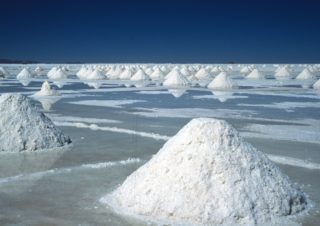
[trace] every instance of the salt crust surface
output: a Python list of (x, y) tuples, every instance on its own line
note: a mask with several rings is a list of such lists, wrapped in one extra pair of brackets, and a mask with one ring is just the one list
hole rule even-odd
[(294, 184), (263, 154), (242, 139), (236, 130), (225, 121), (206, 118), (200, 118), (192, 120), (164, 145), (152, 159), (128, 177), (120, 187), (100, 200), (120, 211), (137, 216), (144, 216), (150, 219), (173, 223), (197, 225), (258, 225), (272, 222), (280, 217), (297, 214), (306, 208), (307, 202), (304, 193)]
[(47, 149), (64, 146), (65, 145), (71, 143), (71, 139), (63, 134), (60, 130), (56, 128), (52, 121), (37, 109), (28, 98), (20, 94), (5, 94), (0, 97), (0, 111), (1, 115), (0, 120), (0, 152), (11, 152), (34, 151), (41, 149)]

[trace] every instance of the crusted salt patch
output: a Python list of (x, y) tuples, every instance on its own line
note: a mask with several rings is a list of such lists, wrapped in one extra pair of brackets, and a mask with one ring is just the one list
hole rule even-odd
[(7, 152), (36, 151), (34, 150), (47, 149), (64, 146), (65, 145), (71, 143), (71, 139), (63, 134), (60, 130), (56, 128), (52, 121), (37, 109), (30, 101), (27, 97), (19, 94), (5, 94), (0, 97), (0, 111), (1, 115), (0, 120), (0, 151)]
[(269, 223), (281, 217), (297, 214), (307, 208), (307, 199), (303, 192), (284, 175), (275, 164), (270, 161), (267, 156), (257, 150), (241, 138), (236, 130), (225, 121), (206, 118), (200, 118), (192, 120), (164, 145), (160, 151), (148, 162), (128, 177), (121, 186), (100, 200), (106, 203), (118, 211), (136, 216), (140, 216), (156, 221), (164, 221), (172, 223), (198, 225), (253, 225)]

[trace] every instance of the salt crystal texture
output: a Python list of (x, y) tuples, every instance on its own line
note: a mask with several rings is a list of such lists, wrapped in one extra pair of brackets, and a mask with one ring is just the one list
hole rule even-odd
[(28, 98), (19, 94), (5, 94), (0, 97), (0, 152), (12, 152), (33, 151), (41, 149), (47, 149), (59, 147), (71, 143), (71, 139), (63, 134), (60, 130), (56, 128), (52, 121), (48, 118), (35, 107)]
[(225, 121), (206, 118), (200, 118), (192, 120), (164, 145), (160, 151), (148, 162), (128, 177), (120, 187), (110, 194), (100, 199), (118, 211), (126, 214), (162, 222), (186, 225), (244, 225), (248, 226), (268, 223), (280, 217), (296, 214), (305, 209), (307, 205), (306, 197), (303, 192), (284, 175), (275, 164), (270, 161), (267, 157), (241, 138), (236, 130)]

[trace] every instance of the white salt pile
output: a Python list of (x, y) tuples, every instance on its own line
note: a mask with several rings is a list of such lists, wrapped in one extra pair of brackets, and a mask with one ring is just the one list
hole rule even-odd
[(311, 71), (307, 68), (305, 68), (296, 78), (296, 79), (301, 80), (315, 80), (316, 78), (312, 72), (309, 72)]
[(206, 118), (199, 118), (191, 121), (166, 143), (162, 148), (152, 159), (129, 176), (120, 187), (110, 194), (102, 198), (101, 201), (113, 207), (118, 212), (143, 218), (154, 221), (164, 222), (169, 224), (194, 225), (244, 225), (248, 226), (271, 222), (281, 217), (295, 214), (305, 209), (308, 204), (304, 193), (283, 174), (276, 165), (269, 160), (265, 155), (243, 140), (235, 129), (225, 121)]
[(319, 90), (320, 90), (320, 78), (318, 81), (313, 84), (313, 88)]
[(259, 70), (255, 68), (256, 69), (254, 69), (245, 77), (248, 79), (264, 79), (265, 77)]
[(5, 78), (10, 76), (8, 75), (10, 75), (8, 71), (2, 67), (0, 67), (0, 78)]
[(42, 84), (41, 90), (35, 93), (34, 96), (40, 97), (43, 96), (60, 96), (60, 93), (56, 90), (51, 88), (50, 84), (46, 81)]
[(76, 76), (80, 79), (84, 79), (87, 73), (87, 68), (83, 66), (82, 66), (80, 70), (76, 73)]
[(47, 149), (64, 146), (65, 145), (71, 143), (71, 139), (63, 134), (60, 130), (56, 128), (52, 121), (48, 118), (35, 107), (28, 98), (19, 94), (5, 94), (0, 97), (0, 152), (11, 152), (34, 151), (42, 149)]
[(252, 70), (250, 66), (244, 66), (240, 71), (240, 73), (247, 74), (251, 72)]
[(97, 69), (96, 69), (88, 75), (87, 79), (90, 80), (102, 80), (106, 78), (106, 76), (101, 72)]
[(48, 77), (49, 79), (58, 80), (63, 79), (67, 79), (67, 76), (65, 72), (60, 68), (59, 68), (57, 69), (55, 70), (57, 71), (50, 73), (48, 73)]
[(156, 67), (152, 73), (151, 72), (150, 77), (153, 81), (157, 81), (165, 79), (164, 78), (164, 74), (159, 67)]
[(149, 80), (149, 76), (142, 70), (144, 69), (139, 69), (131, 78), (132, 81), (140, 81)]
[(33, 78), (33, 77), (32, 73), (26, 68), (23, 68), (17, 76), (17, 79), (20, 80), (25, 80)]
[(183, 75), (180, 73), (178, 69), (174, 69), (165, 77), (165, 81), (163, 82), (163, 86), (168, 87), (172, 87), (174, 88), (179, 87), (188, 87), (190, 84), (189, 80)]
[(38, 66), (34, 69), (34, 73), (39, 76), (43, 75), (43, 71), (44, 71), (42, 67)]
[(195, 77), (199, 80), (212, 78), (211, 77), (210, 73), (206, 70), (207, 69), (202, 68), (195, 74)]
[(52, 77), (56, 72), (58, 69), (57, 67), (52, 67), (48, 72), (47, 74), (48, 78)]
[(208, 87), (209, 89), (224, 90), (232, 89), (237, 88), (237, 84), (230, 78), (228, 76), (226, 72), (221, 72), (220, 74), (215, 77), (212, 81), (212, 82), (209, 83)]
[(119, 79), (124, 80), (130, 80), (133, 74), (133, 72), (131, 68), (125, 68), (125, 70), (120, 74)]
[(278, 79), (292, 79), (293, 77), (288, 66), (285, 66), (277, 68), (275, 75), (275, 78)]

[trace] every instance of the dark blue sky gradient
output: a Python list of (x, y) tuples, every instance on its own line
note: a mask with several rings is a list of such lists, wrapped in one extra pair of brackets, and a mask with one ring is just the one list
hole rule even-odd
[(0, 58), (4, 58), (24, 60), (36, 60), (44, 62), (68, 62), (72, 61), (91, 62), (161, 62), (184, 63), (222, 63), (233, 61), (242, 63), (275, 62), (281, 63), (290, 62), (320, 63), (320, 1), (286, 1), (282, 0), (248, 1), (172, 1), (161, 0), (157, 1), (131, 1), (59, 0), (2, 0), (0, 4), (1, 8), (0, 19)]

